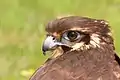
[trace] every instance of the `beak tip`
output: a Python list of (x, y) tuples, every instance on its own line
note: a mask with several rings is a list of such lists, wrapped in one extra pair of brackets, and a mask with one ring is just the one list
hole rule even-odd
[(44, 45), (42, 48), (43, 55), (46, 55), (46, 51), (48, 51), (48, 47), (47, 49)]
[(43, 53), (44, 57), (46, 54), (44, 51)]

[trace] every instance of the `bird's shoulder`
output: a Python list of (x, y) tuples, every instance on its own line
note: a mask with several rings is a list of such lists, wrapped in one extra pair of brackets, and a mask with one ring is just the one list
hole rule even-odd
[(120, 80), (120, 64), (119, 66), (115, 60), (114, 62), (114, 56), (111, 54), (114, 54), (114, 51), (109, 50), (105, 49), (90, 49), (92, 50), (84, 51), (75, 51), (64, 54), (60, 56), (55, 59), (51, 59), (47, 61), (46, 62), (46, 63), (37, 70), (36, 71), (34, 75), (32, 76), (31, 80), (98, 80), (104, 79), (102, 80)]

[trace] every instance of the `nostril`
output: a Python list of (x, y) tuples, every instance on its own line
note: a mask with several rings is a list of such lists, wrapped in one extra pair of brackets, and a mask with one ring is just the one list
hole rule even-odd
[(55, 40), (54, 36), (53, 39), (54, 40)]

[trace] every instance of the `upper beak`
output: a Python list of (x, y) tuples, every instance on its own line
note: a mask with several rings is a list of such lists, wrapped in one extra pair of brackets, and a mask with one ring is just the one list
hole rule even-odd
[(45, 40), (42, 47), (43, 54), (45, 55), (45, 52), (56, 48), (58, 46), (63, 45), (65, 45), (59, 42), (52, 36), (48, 36)]

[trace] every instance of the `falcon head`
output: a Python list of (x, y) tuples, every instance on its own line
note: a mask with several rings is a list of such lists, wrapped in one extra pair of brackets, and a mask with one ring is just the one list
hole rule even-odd
[(53, 56), (51, 57), (56, 57), (63, 54), (64, 53), (66, 53), (70, 51), (78, 50), (82, 51), (84, 50), (88, 50), (94, 48), (102, 48), (102, 45), (109, 45), (113, 47), (114, 50), (113, 44), (113, 40), (111, 36), (111, 33), (110, 28), (108, 24), (105, 20), (101, 20), (93, 19), (85, 17), (73, 16), (68, 16), (70, 17), (65, 17), (58, 19), (56, 19), (52, 21), (50, 21), (46, 27), (47, 36), (44, 42), (44, 43), (42, 48), (44, 55), (46, 51), (53, 51)]

